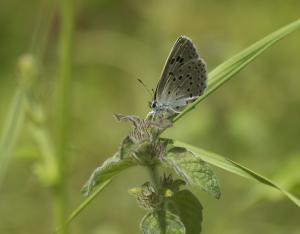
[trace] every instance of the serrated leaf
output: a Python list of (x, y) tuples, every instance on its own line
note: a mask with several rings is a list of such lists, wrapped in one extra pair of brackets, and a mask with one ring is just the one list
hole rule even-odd
[(170, 166), (176, 171), (178, 175), (184, 178), (186, 182), (192, 185), (200, 186), (204, 190), (210, 194), (217, 199), (219, 199), (221, 194), (217, 179), (214, 173), (206, 162), (197, 157), (191, 152), (181, 147), (175, 147), (168, 150), (168, 151), (164, 159), (165, 159), (166, 163)]
[(122, 171), (136, 164), (137, 163), (130, 158), (120, 159), (119, 153), (116, 153), (114, 156), (108, 159), (99, 167), (95, 169), (90, 178), (85, 184), (82, 189), (81, 192), (86, 196), (90, 194), (90, 192), (94, 190), (96, 186), (97, 186), (109, 180), (114, 176), (118, 174)]
[(169, 211), (160, 211), (156, 212), (152, 212), (145, 215), (140, 224), (140, 228), (141, 228), (144, 234), (185, 234), (185, 227), (178, 216), (174, 214)]
[(173, 140), (173, 145), (179, 147), (183, 147), (193, 152), (195, 156), (203, 160), (208, 163), (240, 176), (253, 180), (276, 189), (283, 193), (286, 196), (295, 204), (299, 207), (300, 207), (300, 200), (296, 197), (281, 187), (271, 180), (250, 169), (229, 159), (219, 155), (197, 147), (178, 141)]
[(202, 206), (199, 200), (190, 191), (186, 190), (181, 190), (175, 194), (170, 203), (169, 206), (170, 211), (178, 215), (185, 226), (186, 230), (186, 234), (197, 234), (201, 233), (202, 226), (202, 218), (203, 220), (202, 213)]
[(236, 74), (245, 67), (252, 61), (275, 43), (296, 30), (300, 28), (300, 19), (299, 19), (291, 23), (268, 35), (237, 54), (221, 64), (208, 74), (208, 87), (204, 94), (200, 97), (194, 102), (186, 108), (178, 115), (171, 121), (175, 122), (196, 107), (199, 103), (216, 90), (222, 85), (229, 80)]

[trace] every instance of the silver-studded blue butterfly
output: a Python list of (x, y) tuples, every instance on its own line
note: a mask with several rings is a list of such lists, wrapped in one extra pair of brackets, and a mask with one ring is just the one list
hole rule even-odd
[(173, 116), (179, 113), (190, 103), (196, 100), (200, 96), (202, 95), (206, 87), (207, 73), (206, 65), (202, 58), (200, 58), (195, 47), (190, 39), (185, 36), (180, 36), (175, 43), (166, 62), (160, 79), (154, 93), (154, 98), (150, 104), (150, 108), (153, 110), (148, 114), (153, 117), (158, 116), (164, 116), (168, 117)]

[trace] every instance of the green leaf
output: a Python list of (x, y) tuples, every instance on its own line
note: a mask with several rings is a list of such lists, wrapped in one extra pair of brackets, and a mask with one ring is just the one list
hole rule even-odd
[(221, 194), (217, 179), (214, 173), (210, 168), (209, 165), (202, 160), (198, 157), (197, 157), (191, 152), (181, 147), (174, 147), (169, 150), (164, 158), (167, 164), (175, 170), (179, 176), (183, 177), (187, 183), (201, 187), (207, 192), (217, 199), (219, 199)]
[(83, 187), (81, 191), (85, 196), (89, 195), (92, 190), (97, 186), (102, 184), (109, 180), (114, 176), (118, 174), (122, 171), (136, 164), (137, 163), (130, 158), (122, 159), (120, 159), (119, 154), (120, 153), (116, 153), (114, 156), (108, 159), (99, 167), (95, 169), (90, 178)]
[(140, 224), (140, 226), (144, 234), (185, 234), (185, 227), (178, 216), (168, 211), (161, 211), (157, 212), (152, 212), (145, 215)]
[(172, 199), (172, 203), (169, 205), (172, 212), (178, 215), (185, 226), (186, 230), (186, 234), (197, 234), (201, 233), (202, 215), (202, 206), (199, 200), (190, 191), (186, 190), (182, 190), (182, 191), (177, 192)]
[(182, 142), (176, 141), (174, 139), (173, 144), (174, 146), (183, 147), (193, 152), (195, 156), (213, 165), (240, 176), (259, 182), (263, 184), (274, 188), (280, 191), (299, 207), (300, 207), (300, 200), (290, 193), (276, 184), (276, 183), (269, 179), (251, 170), (246, 167), (239, 164), (229, 159), (208, 151), (192, 146)]
[(82, 188), (82, 193), (85, 195), (89, 195), (70, 215), (66, 222), (69, 223), (85, 208), (86, 208), (88, 204), (92, 202), (101, 191), (111, 182), (112, 178), (118, 174), (122, 171), (137, 164), (129, 158), (121, 160), (118, 152), (114, 156), (108, 159), (99, 167), (93, 172), (90, 178)]
[(121, 159), (130, 158), (135, 160), (138, 164), (143, 165), (149, 166), (150, 165), (154, 165), (159, 163), (159, 162), (157, 158), (152, 156), (157, 154), (156, 150), (155, 145), (148, 141), (144, 141), (136, 143), (135, 143), (131, 140), (129, 136), (126, 136), (122, 141), (119, 148), (119, 154)]
[(122, 141), (120, 145), (119, 151), (120, 153), (120, 158), (123, 159), (127, 157), (130, 157), (131, 155), (134, 151), (135, 145), (129, 137), (130, 136), (126, 136)]
[(208, 74), (208, 87), (204, 94), (200, 97), (194, 102), (186, 108), (178, 115), (172, 121), (175, 122), (194, 108), (203, 100), (217, 89), (226, 82), (228, 81), (236, 74), (245, 67), (258, 56), (264, 52), (268, 48), (278, 41), (296, 30), (300, 28), (300, 19), (287, 25), (272, 33), (260, 40), (253, 44), (247, 48), (221, 64)]

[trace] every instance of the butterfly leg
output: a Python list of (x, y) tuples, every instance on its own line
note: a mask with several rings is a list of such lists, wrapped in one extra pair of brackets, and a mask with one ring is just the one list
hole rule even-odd
[(180, 111), (178, 111), (171, 107), (170, 106), (169, 111), (172, 111), (171, 115), (172, 114), (178, 114), (182, 112)]
[(153, 121), (155, 113), (154, 111), (151, 111), (147, 114), (146, 119), (152, 121)]

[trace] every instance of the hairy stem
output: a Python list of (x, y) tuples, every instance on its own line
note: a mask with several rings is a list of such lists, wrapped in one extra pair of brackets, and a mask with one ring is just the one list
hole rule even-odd
[(160, 185), (159, 184), (159, 177), (157, 167), (156, 165), (150, 165), (152, 166), (148, 166), (148, 169), (150, 176), (151, 179), (156, 188), (158, 189)]

